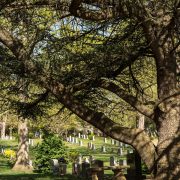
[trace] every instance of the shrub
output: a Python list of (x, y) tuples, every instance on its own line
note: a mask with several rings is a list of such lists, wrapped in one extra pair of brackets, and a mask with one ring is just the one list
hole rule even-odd
[(44, 137), (44, 139), (41, 144), (39, 144), (35, 147), (33, 151), (35, 156), (35, 160), (34, 165), (35, 170), (40, 171), (38, 172), (46, 173), (50, 172), (50, 167), (49, 160), (52, 159), (57, 159), (62, 157), (63, 158), (67, 160), (67, 155), (66, 148), (63, 143), (61, 139), (55, 135), (49, 134)]

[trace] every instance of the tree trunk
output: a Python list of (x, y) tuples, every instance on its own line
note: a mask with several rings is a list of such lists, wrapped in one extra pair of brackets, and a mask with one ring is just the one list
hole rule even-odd
[(1, 139), (5, 139), (5, 134), (6, 122), (4, 120), (1, 124)]
[(179, 179), (180, 175), (180, 95), (173, 95), (178, 91), (178, 87), (175, 64), (176, 64), (176, 61), (172, 55), (167, 58), (157, 60), (157, 75), (158, 89), (159, 103), (156, 108), (155, 121), (157, 125), (158, 134), (159, 140), (157, 148), (157, 152), (158, 156), (157, 161), (157, 168), (156, 179), (161, 180), (166, 180)]
[(13, 168), (13, 170), (22, 171), (31, 171), (32, 169), (32, 168), (29, 164), (29, 147), (27, 139), (28, 137), (28, 133), (27, 120), (23, 120), (25, 121), (20, 121), (18, 128), (19, 140), (19, 147), (17, 153), (17, 157), (16, 162)]

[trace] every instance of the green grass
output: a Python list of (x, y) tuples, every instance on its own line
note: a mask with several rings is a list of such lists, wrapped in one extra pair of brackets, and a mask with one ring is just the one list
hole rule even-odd
[[(91, 141), (86, 139), (81, 139), (83, 142), (83, 146), (81, 147), (77, 144), (73, 144), (66, 142), (65, 143), (66, 147), (67, 146), (68, 150), (75, 151), (76, 151), (83, 156), (87, 156), (92, 155), (95, 159), (104, 161), (104, 166), (109, 166), (109, 160), (110, 156), (114, 156), (118, 159), (121, 159), (125, 157), (120, 158), (117, 153), (118, 147), (118, 145), (111, 145), (110, 139), (107, 139), (107, 143), (104, 143), (104, 139), (100, 137), (96, 137), (96, 140), (91, 142), (96, 145), (96, 150), (91, 150), (87, 148), (87, 144)], [(79, 177), (75, 177), (71, 175), (72, 171), (72, 165), (70, 162), (68, 165), (67, 171), (67, 175), (65, 176), (54, 176), (50, 174), (27, 173), (23, 172), (16, 172), (11, 170), (11, 167), (12, 168), (8, 162), (8, 159), (0, 155), (0, 180), (12, 180), (10, 179), (15, 180), (13, 179), (20, 180), (32, 180), (30, 179), (37, 180), (49, 180), (54, 179), (73, 180), (80, 179)], [(17, 140), (0, 140), (0, 147), (11, 149), (15, 150), (16, 151), (18, 147), (18, 143)], [(107, 179), (113, 175), (112, 171), (105, 171), (106, 176), (107, 174)], [(101, 150), (101, 146), (103, 145), (107, 146), (106, 147), (107, 151), (106, 153), (102, 153)], [(30, 159), (34, 159), (33, 154), (30, 147)], [(41, 140), (35, 139), (34, 143), (36, 146), (36, 144), (41, 142)], [(112, 151), (111, 149), (113, 149), (113, 153)]]

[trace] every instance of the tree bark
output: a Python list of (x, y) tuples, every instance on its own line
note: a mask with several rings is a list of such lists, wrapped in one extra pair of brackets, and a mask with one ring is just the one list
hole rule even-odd
[(28, 136), (28, 133), (27, 120), (22, 121), (22, 119), (19, 124), (18, 130), (19, 138), (19, 147), (17, 153), (16, 162), (13, 168), (13, 170), (20, 171), (31, 171), (32, 169), (32, 168), (29, 164), (29, 151), (28, 138), (27, 140)]
[[(155, 121), (157, 125), (158, 134), (159, 140), (157, 148), (157, 152), (158, 156), (157, 161), (157, 170), (156, 179), (161, 180), (165, 180), (178, 179), (180, 176), (180, 95), (173, 96), (178, 90), (178, 85), (176, 73), (176, 60), (173, 55), (169, 55), (164, 54), (164, 58), (160, 58), (156, 60), (157, 62), (157, 70), (158, 96), (161, 101), (156, 108)], [(165, 52), (168, 52), (167, 48)]]

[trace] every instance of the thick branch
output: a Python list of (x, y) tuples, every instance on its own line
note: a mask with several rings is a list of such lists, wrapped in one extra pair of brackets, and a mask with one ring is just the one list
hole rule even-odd
[(82, 104), (70, 94), (66, 92), (64, 86), (61, 84), (57, 84), (55, 83), (50, 85), (46, 85), (50, 90), (53, 94), (63, 105), (85, 121), (91, 124), (105, 133), (109, 136), (113, 138), (123, 142), (131, 145), (140, 153), (142, 158), (147, 165), (150, 170), (152, 169), (154, 163), (155, 155), (155, 149), (153, 144), (150, 139), (146, 134), (145, 132), (139, 129), (135, 129), (122, 127), (118, 124), (114, 122), (106, 116), (103, 113), (94, 111), (90, 109)]

